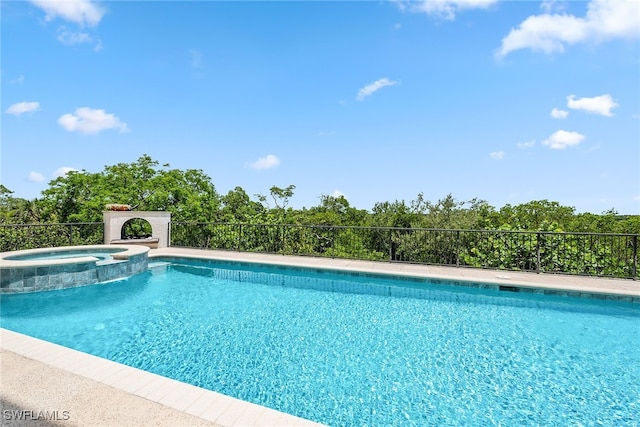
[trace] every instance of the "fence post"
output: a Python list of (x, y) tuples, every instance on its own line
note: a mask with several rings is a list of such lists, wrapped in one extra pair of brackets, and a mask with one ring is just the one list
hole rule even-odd
[(457, 230), (456, 233), (456, 267), (459, 267), (459, 259), (460, 241), (460, 230)]
[(73, 224), (69, 224), (69, 246), (72, 246), (73, 244)]
[(637, 280), (637, 275), (638, 253), (638, 235), (633, 235), (632, 238), (633, 255), (632, 276), (633, 280)]
[(392, 230), (390, 227), (389, 232), (389, 262), (392, 262), (393, 260), (393, 243), (392, 234)]
[(335, 250), (336, 232), (336, 228), (334, 227), (332, 227), (332, 237), (331, 248), (332, 258), (335, 258)]
[(287, 229), (288, 225), (284, 224), (282, 226), (282, 254), (285, 255), (286, 255), (286, 239)]
[(540, 273), (541, 254), (540, 253), (540, 240), (541, 234), (539, 231), (537, 234), (537, 240), (536, 245), (537, 243), (536, 254), (537, 258), (536, 269), (536, 273)]

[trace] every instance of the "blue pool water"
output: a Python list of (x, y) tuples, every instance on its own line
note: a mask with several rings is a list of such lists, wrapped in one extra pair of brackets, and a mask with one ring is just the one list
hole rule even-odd
[(111, 255), (116, 253), (125, 251), (127, 249), (103, 249), (101, 250), (53, 250), (45, 252), (35, 253), (31, 253), (13, 256), (8, 256), (4, 258), (7, 260), (22, 261), (45, 260), (59, 259), (83, 257), (94, 257), (100, 260), (108, 260), (112, 259)]
[(523, 425), (639, 425), (640, 400), (640, 304), (520, 294), (333, 273), (222, 264), (187, 262), (170, 264), (122, 281), (43, 293), (2, 296), (0, 326), (332, 426)]

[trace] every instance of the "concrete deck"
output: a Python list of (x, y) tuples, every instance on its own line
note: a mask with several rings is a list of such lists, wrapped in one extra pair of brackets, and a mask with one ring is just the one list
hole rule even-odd
[[(318, 424), (276, 411), (70, 349), (0, 328), (0, 425), (7, 426), (213, 426), (318, 426)], [(640, 302), (640, 282), (629, 280), (461, 268), (329, 259), (174, 248), (163, 248), (149, 251), (152, 257), (161, 256), (191, 257), (308, 267), (437, 278), (447, 280), (497, 284), (510, 287), (531, 288), (555, 293), (617, 299)]]

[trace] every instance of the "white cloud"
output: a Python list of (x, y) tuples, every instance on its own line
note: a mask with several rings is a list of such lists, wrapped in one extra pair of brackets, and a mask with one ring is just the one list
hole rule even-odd
[(66, 45), (70, 45), (86, 43), (93, 43), (93, 38), (88, 33), (82, 32), (74, 32), (66, 30), (67, 29), (63, 26), (58, 29), (58, 34), (57, 38), (62, 44)]
[(335, 198), (344, 197), (345, 199), (347, 198), (345, 194), (341, 191), (337, 189), (335, 189), (331, 196)]
[(81, 26), (94, 26), (98, 24), (106, 12), (94, 2), (87, 0), (30, 0), (30, 2), (41, 9), (46, 13), (45, 20), (50, 21), (58, 17), (77, 24)]
[(28, 176), (28, 181), (33, 182), (41, 182), (44, 180), (44, 176), (40, 173), (33, 171), (31, 171)]
[(505, 154), (504, 151), (494, 151), (496, 152), (492, 152), (488, 155), (493, 159), (495, 160), (499, 160), (503, 159)]
[(590, 98), (585, 98), (575, 99), (575, 95), (571, 95), (567, 97), (567, 106), (571, 109), (582, 110), (589, 113), (598, 114), (609, 117), (613, 116), (611, 110), (619, 105), (612, 100), (612, 97), (608, 94), (603, 95)]
[(73, 171), (77, 171), (79, 170), (72, 167), (66, 166), (64, 166), (59, 168), (54, 172), (54, 176), (55, 178), (62, 177), (66, 176), (69, 172)]
[(588, 3), (586, 15), (582, 17), (565, 14), (552, 14), (548, 13), (528, 17), (516, 29), (512, 29), (508, 35), (502, 39), (502, 44), (497, 53), (497, 57), (501, 58), (516, 50), (529, 49), (546, 53), (564, 52), (565, 46), (582, 42), (601, 42), (617, 38), (635, 38), (640, 36), (640, 2), (633, 0), (593, 0)]
[(98, 51), (102, 50), (102, 42), (100, 39), (94, 40), (93, 36), (86, 32), (77, 32), (68, 30), (65, 26), (60, 26), (57, 31), (57, 40), (63, 44), (67, 46), (75, 45), (80, 44), (90, 44), (95, 42), (93, 51)]
[(32, 112), (39, 110), (40, 106), (39, 102), (32, 102), (22, 101), (24, 102), (15, 103), (7, 108), (6, 113), (10, 114), (19, 115)]
[(392, 86), (397, 84), (397, 81), (393, 81), (385, 77), (378, 80), (360, 89), (356, 98), (359, 102), (363, 100), (377, 91), (386, 86)]
[(258, 170), (269, 169), (278, 166), (280, 163), (280, 159), (276, 156), (272, 154), (260, 158), (248, 166), (252, 168)]
[(555, 9), (557, 9), (557, 1), (555, 0), (543, 0), (543, 1), (540, 6), (546, 13), (549, 13)]
[(455, 19), (456, 13), (466, 10), (481, 8), (487, 8), (495, 3), (499, 0), (422, 0), (420, 1), (409, 1), (407, 7), (404, 3), (400, 5), (402, 9), (407, 9), (413, 12), (421, 12), (438, 17), (438, 18), (451, 21)]
[(564, 119), (568, 116), (569, 112), (565, 110), (561, 110), (556, 108), (553, 108), (550, 114), (552, 118), (559, 119)]
[(548, 146), (552, 149), (564, 149), (568, 147), (577, 145), (585, 139), (584, 135), (577, 132), (572, 131), (558, 130), (551, 135), (548, 139), (543, 141), (542, 144)]
[(536, 142), (535, 140), (530, 140), (532, 141), (520, 142), (516, 143), (516, 146), (519, 148), (530, 148), (534, 146)]
[(65, 114), (58, 119), (58, 123), (65, 129), (69, 131), (77, 131), (84, 134), (96, 134), (102, 131), (110, 129), (116, 129), (122, 133), (130, 131), (126, 123), (121, 122), (119, 118), (100, 109), (92, 109), (88, 107), (82, 107), (76, 109), (74, 113), (69, 113)]

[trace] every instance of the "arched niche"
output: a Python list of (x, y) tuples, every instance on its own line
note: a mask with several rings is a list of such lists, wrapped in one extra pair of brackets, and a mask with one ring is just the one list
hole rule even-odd
[[(171, 218), (171, 213), (162, 211), (103, 211), (104, 225), (104, 244), (142, 244), (154, 248), (160, 248), (167, 247), (169, 243), (169, 226)], [(138, 218), (146, 221), (150, 224), (152, 231), (151, 239), (122, 239), (121, 235), (123, 227), (127, 221)]]

